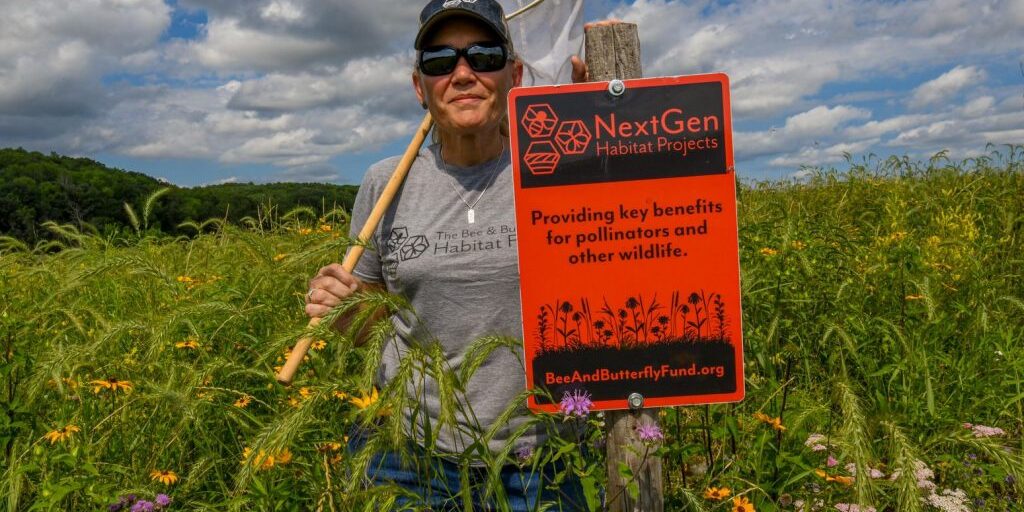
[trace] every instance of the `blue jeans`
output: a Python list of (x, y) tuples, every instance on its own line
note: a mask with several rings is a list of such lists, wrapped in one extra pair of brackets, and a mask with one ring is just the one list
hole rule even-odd
[[(488, 484), (488, 469), (480, 467), (469, 467), (465, 474), (459, 464), (440, 457), (428, 457), (419, 446), (410, 449), (411, 456), (404, 461), (398, 453), (389, 451), (373, 454), (367, 467), (367, 476), (374, 486), (392, 485), (408, 492), (397, 499), (398, 510), (460, 511), (465, 509), (463, 490), (468, 489), (474, 511), (500, 510), (493, 495), (485, 500), (484, 491)], [(554, 503), (545, 510), (566, 512), (588, 510), (580, 481), (571, 474), (555, 487), (552, 483), (556, 474), (565, 468), (562, 463), (553, 463), (540, 467), (503, 465), (499, 478), (506, 497), (500, 501), (507, 504), (510, 511), (521, 512), (540, 510), (542, 504)], [(362, 445), (357, 441), (351, 444)]]

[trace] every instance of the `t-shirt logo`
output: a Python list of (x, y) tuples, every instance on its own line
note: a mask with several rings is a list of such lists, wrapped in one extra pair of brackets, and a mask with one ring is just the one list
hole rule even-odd
[(390, 275), (395, 276), (397, 272), (397, 267), (399, 262), (418, 258), (424, 254), (431, 245), (425, 235), (409, 235), (408, 228), (404, 227), (394, 227), (386, 239), (384, 244), (388, 254), (387, 262), (384, 267)]

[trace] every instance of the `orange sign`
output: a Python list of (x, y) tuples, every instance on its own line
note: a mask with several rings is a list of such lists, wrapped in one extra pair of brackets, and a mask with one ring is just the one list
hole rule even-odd
[(744, 393), (737, 223), (728, 78), (722, 74), (627, 80), (622, 94), (611, 93), (607, 82), (514, 89), (509, 97), (527, 387), (541, 392), (529, 399), (530, 408), (555, 412), (565, 394), (589, 393), (596, 410), (628, 408), (627, 396), (639, 392), (648, 407), (739, 401)]

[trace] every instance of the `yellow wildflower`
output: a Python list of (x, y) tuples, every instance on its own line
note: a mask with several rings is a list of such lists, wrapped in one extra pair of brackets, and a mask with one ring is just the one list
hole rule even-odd
[(232, 406), (239, 408), (245, 408), (250, 404), (252, 400), (252, 396), (246, 394), (237, 399)]
[(778, 251), (775, 249), (769, 247), (765, 247), (761, 249), (760, 249), (759, 253), (765, 256), (769, 256), (769, 257), (777, 255)]
[(305, 236), (310, 234), (314, 231), (313, 230), (309, 228), (303, 228), (298, 231), (301, 236)]
[(268, 470), (277, 465), (284, 465), (289, 463), (292, 458), (291, 452), (286, 448), (276, 455), (268, 453), (262, 449), (251, 458), (252, 452), (251, 448), (247, 447), (243, 449), (242, 459), (242, 464), (250, 463), (255, 468), (262, 470)]
[(773, 418), (761, 412), (758, 412), (753, 415), (757, 420), (769, 425), (776, 430), (781, 431), (785, 431), (786, 427), (781, 423), (781, 418), (777, 417)]
[(794, 249), (799, 251), (802, 250), (806, 248), (806, 244), (804, 242), (797, 240), (791, 242), (791, 244)]
[(714, 500), (718, 501), (727, 498), (731, 494), (731, 490), (726, 487), (719, 488), (713, 487), (709, 487), (704, 493), (704, 499)]
[(286, 448), (278, 453), (275, 463), (279, 465), (284, 465), (289, 463), (292, 459), (292, 455), (290, 451)]
[(317, 340), (311, 344), (311, 348), (316, 351), (323, 350), (326, 346), (326, 341), (324, 340)]
[(185, 275), (183, 275), (176, 278), (177, 282), (182, 283), (191, 283), (195, 280), (189, 276)]
[(188, 339), (174, 344), (177, 349), (195, 350), (199, 348), (199, 344), (197, 340), (193, 338)]
[(350, 400), (351, 403), (361, 410), (366, 408), (371, 405), (377, 401), (379, 397), (377, 389), (374, 387), (369, 395), (364, 393), (361, 397), (351, 397)]
[[(342, 449), (344, 445), (339, 442), (325, 442), (317, 447), (318, 451), (326, 456), (327, 455), (331, 455), (328, 461), (331, 465), (339, 463), (342, 459)], [(349, 442), (346, 435), (344, 438), (345, 443)]]
[(332, 396), (339, 399), (340, 400), (346, 400), (348, 397), (348, 395), (342, 391), (336, 390), (332, 392)]
[(278, 253), (280, 254), (276, 254), (273, 258), (273, 261), (278, 262), (283, 261), (287, 256), (287, 254), (282, 253)]
[(340, 451), (343, 445), (339, 442), (326, 442), (319, 445), (317, 449), (320, 453), (335, 452)]
[(854, 478), (850, 476), (832, 475), (827, 474), (824, 470), (816, 469), (815, 472), (820, 478), (822, 478), (828, 482), (837, 482), (847, 486), (851, 486), (854, 482)]
[(109, 378), (104, 380), (96, 380), (90, 381), (90, 385), (92, 385), (92, 389), (95, 394), (100, 393), (103, 389), (107, 389), (114, 393), (120, 390), (126, 393), (130, 392), (134, 388), (130, 381), (124, 381), (113, 378)]
[(752, 503), (745, 497), (740, 496), (740, 497), (733, 498), (733, 507), (732, 512), (756, 512), (756, 511)]
[(59, 429), (51, 431), (44, 435), (44, 438), (49, 441), (51, 445), (60, 442), (70, 439), (74, 433), (80, 432), (80, 428), (75, 425), (67, 425)]
[(179, 477), (174, 471), (166, 470), (153, 470), (151, 473), (151, 480), (159, 482), (165, 485), (171, 485), (178, 481)]
[(854, 482), (854, 478), (851, 476), (845, 476), (837, 475), (826, 480), (830, 481), (835, 481), (844, 485), (848, 486), (852, 486)]
[(324, 224), (319, 227), (320, 232), (328, 233), (332, 231), (332, 226), (329, 224)]

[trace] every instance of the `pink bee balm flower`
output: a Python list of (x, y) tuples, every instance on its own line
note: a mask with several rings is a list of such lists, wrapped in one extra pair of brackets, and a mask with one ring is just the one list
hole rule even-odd
[(640, 440), (646, 443), (656, 443), (664, 440), (664, 435), (658, 424), (642, 424), (637, 427), (637, 434)]
[(560, 410), (564, 415), (569, 416), (586, 417), (589, 413), (592, 406), (591, 395), (583, 390), (575, 390), (572, 394), (565, 392), (560, 403)]

